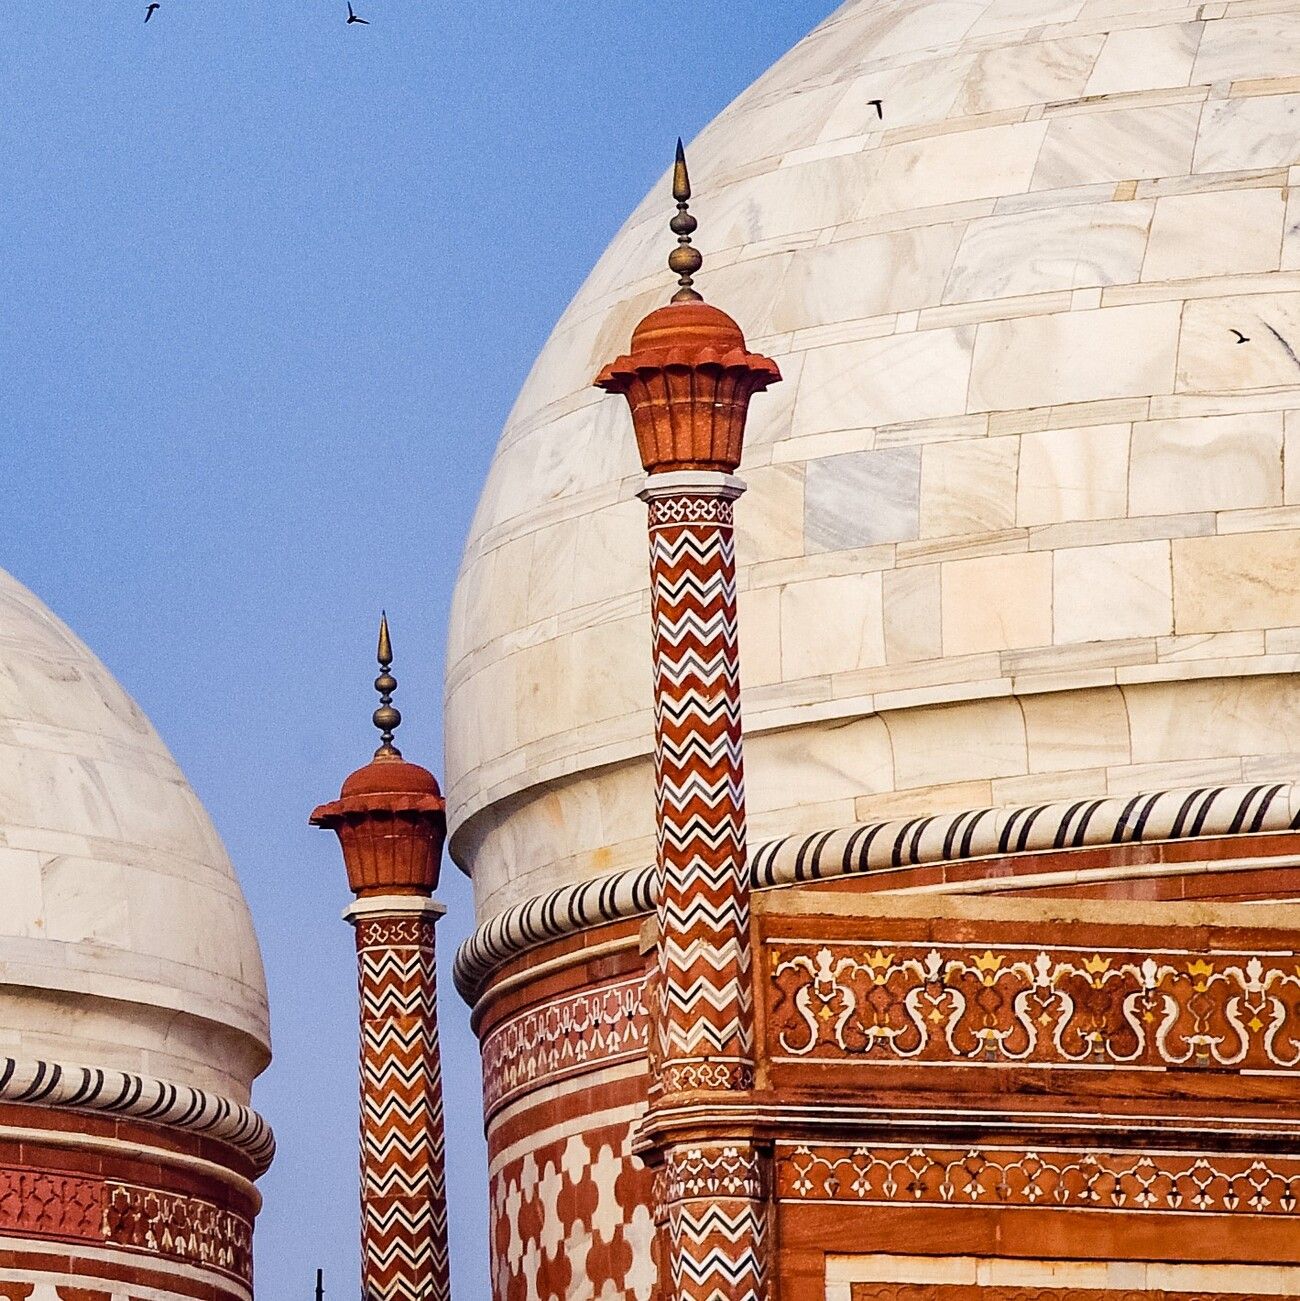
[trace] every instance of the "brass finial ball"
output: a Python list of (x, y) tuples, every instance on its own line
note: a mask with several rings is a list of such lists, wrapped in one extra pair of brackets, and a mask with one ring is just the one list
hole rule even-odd
[(384, 735), (384, 739), (391, 742), (392, 734), (401, 722), (401, 715), (399, 710), (390, 704), (385, 704), (378, 707), (372, 715), (373, 724)]
[(700, 269), (703, 263), (703, 256), (692, 246), (679, 246), (670, 253), (668, 263), (670, 270), (679, 275), (691, 276)]

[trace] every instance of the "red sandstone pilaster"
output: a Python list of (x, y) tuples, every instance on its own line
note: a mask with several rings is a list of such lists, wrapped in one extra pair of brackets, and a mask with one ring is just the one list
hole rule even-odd
[(360, 1114), (363, 1301), (450, 1301), (445, 1172), (445, 1141), (437, 1019), (434, 926), (443, 909), (429, 897), (437, 883), (445, 831), (445, 806), (435, 778), (426, 769), (406, 762), (395, 752), (382, 755), (347, 779), (338, 800), (315, 809), (310, 821), (338, 834), (355, 902), (346, 915), (356, 928), (360, 1022)]
[[(659, 1169), (656, 1220), (660, 1227), (666, 1294), (676, 1301), (761, 1301), (770, 1294), (768, 1155), (734, 1127), (729, 1112), (754, 1086), (753, 991), (737, 631), (733, 503), (745, 486), (732, 475), (740, 463), (749, 397), (781, 379), (775, 362), (747, 351), (741, 330), (724, 312), (690, 300), (654, 311), (636, 328), (630, 352), (603, 369), (595, 384), (628, 400), (647, 483), (641, 495), (649, 510), (652, 646), (654, 676), (658, 923), (653, 1004), (651, 1106), (647, 1124)], [(689, 1097), (695, 1103), (691, 1141), (677, 1141), (670, 1111)]]

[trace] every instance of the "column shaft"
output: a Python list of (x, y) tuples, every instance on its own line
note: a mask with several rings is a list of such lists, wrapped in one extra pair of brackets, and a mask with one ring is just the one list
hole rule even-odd
[(360, 1009), (360, 1105), (363, 1301), (450, 1301), (443, 1110), (436, 1002), (435, 913), (413, 912), (355, 917)]
[[(752, 981), (732, 503), (743, 487), (731, 475), (696, 473), (650, 477), (643, 495), (649, 506), (658, 819), (658, 939), (655, 977), (656, 1057), (652, 1092), (657, 1106), (679, 1093), (714, 1094), (721, 1101), (751, 1089), (754, 1080)], [(667, 1293), (676, 1301), (761, 1301), (768, 1296), (766, 1158), (747, 1140), (729, 1138), (711, 1143), (669, 1144), (663, 1153), (658, 1218), (666, 1228)]]

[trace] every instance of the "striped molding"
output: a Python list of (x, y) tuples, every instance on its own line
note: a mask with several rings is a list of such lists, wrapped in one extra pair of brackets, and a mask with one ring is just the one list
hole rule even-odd
[(693, 1089), (730, 1090), (753, 1085), (753, 1018), (749, 929), (749, 878), (747, 869), (736, 603), (736, 576), (732, 502), (741, 490), (737, 480), (718, 474), (698, 474), (699, 486), (662, 485), (652, 475), (642, 495), (649, 507), (652, 648), (655, 719), (655, 768), (658, 834), (656, 888), (660, 936), (657, 945), (654, 1087), (670, 1094)]
[[(765, 842), (750, 853), (749, 868), (754, 889), (823, 879), (974, 859), (1092, 847), (1300, 830), (1300, 783), (1208, 787), (1014, 807), (991, 808), (854, 826)], [(476, 930), (459, 949), (455, 965), (456, 985), (467, 1001), (474, 1001), (495, 966), (535, 947), (594, 926), (649, 914), (656, 904), (655, 868), (644, 866), (562, 888), (509, 909)]]
[(360, 1063), (363, 1301), (450, 1301), (446, 1200), (444, 1119), (437, 1025), (434, 912), (356, 916), (360, 1018)]
[(259, 1176), (270, 1166), (276, 1143), (268, 1123), (254, 1110), (217, 1095), (183, 1085), (113, 1070), (0, 1057), (0, 1101), (99, 1113), (146, 1121), (225, 1142), (248, 1158)]

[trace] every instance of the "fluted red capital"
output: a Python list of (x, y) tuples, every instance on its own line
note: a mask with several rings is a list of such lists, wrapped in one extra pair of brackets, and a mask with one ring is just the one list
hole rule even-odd
[(750, 397), (782, 379), (773, 360), (748, 351), (741, 328), (727, 314), (704, 302), (682, 301), (652, 311), (634, 330), (630, 352), (607, 365), (595, 380), (596, 387), (625, 396), (630, 406), (642, 464), (648, 473), (695, 469), (734, 473), (740, 463)]
[(347, 778), (338, 799), (314, 809), (311, 824), (336, 831), (342, 848), (350, 888), (359, 897), (400, 894), (430, 896), (438, 883), (442, 851), (446, 834), (445, 803), (436, 780), (427, 769), (407, 762), (396, 754), (379, 756)]

